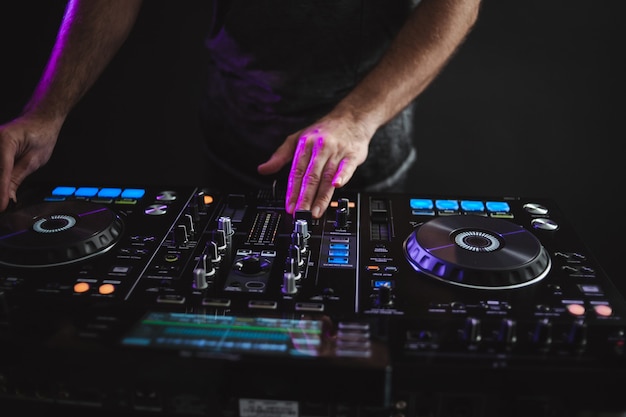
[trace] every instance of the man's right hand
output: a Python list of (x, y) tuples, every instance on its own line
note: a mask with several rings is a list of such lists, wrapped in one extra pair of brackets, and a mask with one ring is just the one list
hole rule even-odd
[(55, 124), (26, 116), (21, 116), (0, 126), (0, 211), (4, 211), (8, 205), (10, 199), (15, 201), (18, 188), (28, 176), (47, 163), (51, 156), (61, 128)]

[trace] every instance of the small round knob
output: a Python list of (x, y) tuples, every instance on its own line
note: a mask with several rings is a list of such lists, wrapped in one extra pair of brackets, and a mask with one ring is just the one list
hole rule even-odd
[(223, 230), (225, 235), (227, 237), (233, 234), (232, 223), (230, 217), (224, 216), (223, 216), (218, 219), (218, 230)]
[(391, 307), (394, 303), (394, 301), (391, 287), (388, 285), (384, 285), (379, 287), (375, 299), (375, 303), (376, 307)]
[(204, 269), (200, 268), (196, 268), (193, 272), (194, 276), (194, 288), (200, 290), (205, 289), (209, 286), (208, 285), (206, 278), (206, 272)]
[(285, 272), (283, 275), (283, 282), (282, 289), (281, 289), (284, 294), (293, 294), (297, 292), (296, 281), (295, 275), (293, 273), (289, 272)]
[(479, 319), (472, 317), (468, 317), (465, 321), (464, 327), (461, 333), (462, 340), (469, 344), (474, 344), (479, 343), (482, 337), (481, 334), (481, 323)]
[(244, 274), (249, 275), (257, 275), (263, 272), (268, 269), (270, 265), (267, 260), (258, 256), (247, 256), (237, 260), (234, 264), (234, 268), (238, 271)]
[(542, 348), (548, 347), (552, 342), (552, 323), (547, 319), (543, 319), (538, 321), (535, 327), (534, 331), (532, 335), (532, 342)]
[(577, 320), (573, 322), (573, 323), (568, 334), (567, 339), (568, 343), (572, 346), (576, 348), (581, 349), (585, 347), (587, 343), (587, 323), (582, 320)]
[(512, 345), (516, 342), (517, 338), (516, 331), (516, 321), (510, 318), (506, 318), (501, 321), (499, 331), (498, 329), (497, 341), (502, 344), (508, 346)]
[(336, 210), (336, 214), (335, 227), (338, 228), (344, 228), (347, 226), (348, 222), (348, 212), (347, 208), (340, 208)]

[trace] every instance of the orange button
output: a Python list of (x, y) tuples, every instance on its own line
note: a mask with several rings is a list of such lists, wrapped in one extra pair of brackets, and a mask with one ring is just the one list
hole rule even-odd
[(607, 317), (612, 315), (612, 308), (608, 305), (596, 305), (594, 308), (596, 312), (599, 316), (602, 316)]
[(570, 304), (566, 306), (570, 314), (577, 316), (583, 315), (585, 312), (585, 308), (583, 305), (579, 304)]
[(105, 295), (112, 294), (115, 290), (115, 286), (112, 284), (102, 284), (99, 288), (99, 293), (103, 295)]
[(84, 282), (77, 282), (74, 286), (74, 292), (78, 293), (82, 293), (86, 292), (90, 289), (90, 285), (88, 283)]
[[(328, 205), (332, 208), (336, 208), (339, 206), (339, 202), (337, 201), (331, 201), (330, 205)], [(350, 208), (354, 208), (356, 207), (356, 203), (352, 201), (349, 201), (348, 203), (348, 207)]]

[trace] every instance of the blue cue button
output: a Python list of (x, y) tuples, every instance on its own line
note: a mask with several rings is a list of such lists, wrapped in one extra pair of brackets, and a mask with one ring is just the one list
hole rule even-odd
[(436, 200), (436, 205), (437, 209), (442, 210), (457, 210), (459, 209), (459, 205), (457, 200)]
[(428, 199), (423, 199), (413, 198), (411, 199), (410, 200), (410, 205), (411, 209), (418, 210), (432, 210), (434, 205), (432, 200)]
[(76, 190), (75, 195), (77, 197), (81, 197), (88, 198), (93, 197), (97, 195), (99, 189), (95, 187), (81, 187)]
[(486, 209), (482, 201), (468, 200), (462, 200), (461, 203), (461, 207), (464, 211), (469, 212), (482, 212)]
[(98, 197), (103, 199), (110, 198), (117, 198), (121, 193), (123, 191), (119, 188), (102, 188), (98, 193)]
[(487, 210), (491, 212), (508, 212), (510, 211), (510, 207), (508, 203), (507, 202), (495, 201), (487, 201), (486, 204)]
[(59, 186), (55, 188), (54, 188), (52, 192), (52, 195), (57, 196), (70, 196), (76, 191), (76, 187), (63, 186)]
[(127, 199), (138, 199), (142, 198), (145, 194), (145, 190), (143, 189), (129, 188), (123, 190), (121, 197)]

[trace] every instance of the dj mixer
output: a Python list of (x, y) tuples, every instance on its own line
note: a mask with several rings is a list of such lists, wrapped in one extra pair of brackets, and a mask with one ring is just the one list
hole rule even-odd
[(262, 416), (401, 416), (428, 417), (624, 415), (626, 302), (555, 203), (549, 199), (502, 196), (457, 196), (338, 191), (326, 213), (317, 220), (305, 209), (289, 215), (284, 209), (285, 191), (277, 189), (223, 191), (209, 187), (156, 187), (80, 184), (32, 184), (20, 191), (18, 202), (0, 215), (0, 408), (4, 417), (30, 410), (96, 415)]

